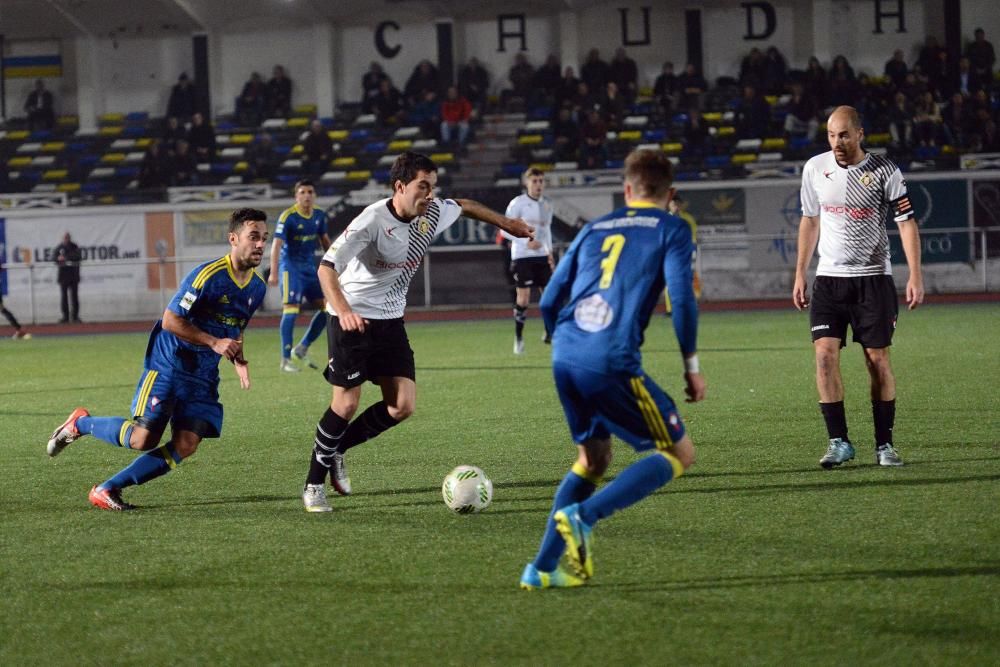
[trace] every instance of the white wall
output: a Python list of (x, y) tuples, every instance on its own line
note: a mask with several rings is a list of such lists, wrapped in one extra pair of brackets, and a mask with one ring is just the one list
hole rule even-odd
[(219, 52), (209, 54), (210, 59), (218, 59), (220, 77), (218, 81), (213, 80), (211, 93), (213, 112), (229, 114), (234, 113), (234, 102), (253, 71), (260, 73), (265, 82), (270, 79), (274, 65), (282, 65), (293, 83), (292, 105), (318, 103), (313, 83), (317, 79), (317, 70), (313, 51), (320, 47), (313, 38), (313, 33), (308, 29), (284, 29), (276, 30), (219, 34), (213, 41)]
[(192, 41), (190, 35), (152, 39), (102, 39), (96, 41), (97, 55), (100, 64), (99, 75), (104, 112), (121, 112), (146, 111), (155, 117), (165, 114), (171, 88), (182, 71), (193, 77)]
[(401, 23), (399, 31), (389, 29), (384, 32), (385, 42), (391, 47), (397, 45), (402, 47), (393, 59), (384, 59), (376, 50), (374, 33), (379, 21), (373, 20), (370, 25), (346, 27), (340, 31), (336, 51), (341, 55), (337, 64), (337, 88), (341, 101), (358, 101), (361, 97), (361, 79), (372, 61), (379, 62), (384, 70), (391, 78), (396, 87), (402, 90), (419, 60), (427, 59), (437, 63), (437, 39), (435, 23), (428, 21), (410, 24)]
[[(520, 50), (521, 42), (520, 38), (505, 38), (504, 43), (505, 51), (499, 51), (498, 22), (494, 19), (483, 21), (472, 21), (456, 27), (456, 71), (473, 56), (479, 59), (491, 75), (491, 89), (496, 92), (509, 86), (508, 72)], [(540, 67), (550, 54), (560, 55), (560, 41), (558, 17), (529, 17), (525, 21), (525, 48), (523, 52), (533, 67)], [(513, 29), (513, 22), (508, 22), (507, 29)]]

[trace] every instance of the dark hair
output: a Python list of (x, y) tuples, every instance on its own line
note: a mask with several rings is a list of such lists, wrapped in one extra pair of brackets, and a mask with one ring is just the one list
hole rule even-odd
[(246, 222), (255, 221), (266, 222), (267, 218), (266, 213), (260, 210), (252, 208), (241, 208), (233, 211), (230, 216), (228, 233), (238, 233)]
[(673, 180), (673, 166), (668, 156), (660, 150), (639, 149), (631, 152), (625, 160), (624, 169), (625, 180), (632, 185), (637, 195), (647, 197), (658, 198), (663, 196), (671, 187)]
[(315, 185), (313, 181), (309, 179), (301, 179), (296, 182), (293, 189), (293, 193), (297, 193), (297, 190), (301, 187), (311, 187), (315, 190)]
[(428, 157), (424, 155), (410, 151), (406, 151), (397, 156), (390, 170), (390, 184), (394, 189), (396, 181), (400, 181), (405, 185), (412, 181), (416, 176), (419, 171), (436, 172), (437, 168), (436, 164)]

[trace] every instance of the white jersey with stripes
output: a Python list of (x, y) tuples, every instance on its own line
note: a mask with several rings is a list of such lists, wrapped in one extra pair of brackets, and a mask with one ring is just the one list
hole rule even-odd
[(516, 260), (535, 257), (547, 257), (552, 251), (552, 244), (551, 225), (553, 217), (553, 207), (549, 199), (543, 196), (536, 200), (525, 193), (518, 196), (511, 200), (506, 210), (506, 216), (512, 218), (521, 218), (534, 228), (534, 240), (541, 244), (539, 248), (528, 248), (531, 239), (515, 237), (505, 231), (501, 232), (504, 237), (511, 241), (511, 259)]
[[(390, 208), (391, 199), (387, 198), (374, 203), (361, 212), (332, 244), (322, 259), (322, 263), (332, 267), (338, 273), (341, 290), (354, 312), (367, 319), (391, 319), (403, 317), (408, 287), (432, 241), (454, 223), (462, 214), (461, 206), (451, 199), (433, 199), (425, 214), (408, 221), (399, 219)], [(329, 302), (326, 307), (330, 314), (337, 315)]]
[(807, 160), (803, 170), (801, 186), (802, 215), (820, 218), (819, 257), (817, 275), (843, 277), (878, 275), (892, 275), (886, 221), (890, 213), (897, 224), (914, 216), (907, 194), (906, 183), (897, 165), (883, 156), (867, 153), (860, 163), (845, 167), (837, 163), (832, 150)]

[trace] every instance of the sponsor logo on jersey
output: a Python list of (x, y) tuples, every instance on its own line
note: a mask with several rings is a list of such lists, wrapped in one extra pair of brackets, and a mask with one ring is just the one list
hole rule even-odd
[(382, 269), (417, 269), (420, 265), (420, 259), (415, 260), (410, 260), (402, 262), (386, 262), (382, 260), (378, 260), (374, 263), (376, 267)]
[(831, 325), (825, 324), (821, 324), (823, 325), (818, 325), (811, 328), (811, 331), (824, 330), (829, 329)]
[(356, 372), (349, 374), (347, 377), (348, 380), (352, 380), (355, 379), (360, 376), (360, 371), (356, 371)]
[(875, 209), (868, 207), (858, 207), (838, 205), (822, 204), (823, 211), (828, 213), (835, 214), (844, 215), (855, 220), (859, 220), (867, 218), (875, 214)]
[(395, 238), (394, 235), (394, 229), (391, 227), (385, 227), (384, 230), (387, 236), (391, 238)]
[(823, 173), (824, 177), (828, 180), (833, 180), (831, 175), (835, 172), (831, 171), (823, 171)]

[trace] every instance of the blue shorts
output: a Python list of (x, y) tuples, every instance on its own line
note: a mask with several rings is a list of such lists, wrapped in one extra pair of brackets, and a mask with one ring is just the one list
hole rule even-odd
[(634, 377), (626, 374), (608, 375), (563, 364), (554, 364), (553, 369), (557, 391), (574, 441), (578, 444), (592, 438), (607, 439), (613, 434), (628, 443), (637, 451), (668, 449), (685, 435), (685, 428), (672, 399), (645, 373)]
[(324, 297), (319, 281), (316, 268), (311, 266), (281, 266), (282, 302), (285, 307), (292, 306), (297, 308), (303, 301), (311, 303), (318, 300), (322, 301)]
[(131, 407), (134, 423), (154, 433), (162, 433), (169, 421), (174, 429), (194, 432), (203, 438), (218, 438), (221, 434), (223, 418), (223, 407), (219, 401), (217, 381), (177, 373), (170, 375), (153, 370), (144, 370), (138, 383)]

